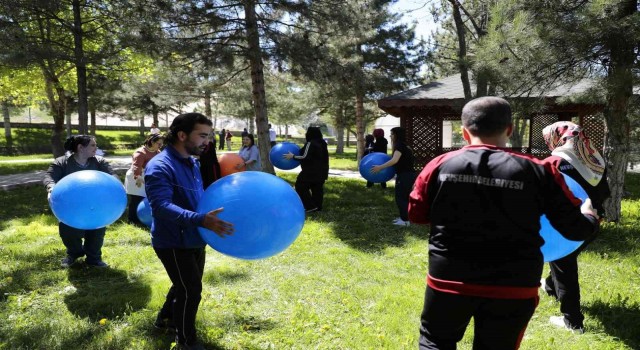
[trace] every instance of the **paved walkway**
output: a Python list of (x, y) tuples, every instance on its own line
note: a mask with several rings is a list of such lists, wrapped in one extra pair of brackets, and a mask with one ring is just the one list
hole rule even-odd
[[(21, 187), (36, 186), (41, 186), (45, 171), (35, 171), (25, 173), (6, 175), (0, 175), (0, 190), (10, 190)], [(131, 157), (126, 157), (105, 157), (109, 162), (116, 173), (123, 174), (129, 169), (131, 162)], [(338, 177), (362, 179), (359, 173), (354, 171), (344, 170), (330, 169), (329, 176)], [(298, 173), (301, 169), (298, 167), (294, 169), (285, 171), (281, 170), (277, 170), (277, 172), (289, 172)], [(19, 162), (17, 161), (1, 161), (4, 162)]]

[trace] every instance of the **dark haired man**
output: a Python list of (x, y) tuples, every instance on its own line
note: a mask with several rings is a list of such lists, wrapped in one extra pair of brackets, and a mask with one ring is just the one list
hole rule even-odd
[(424, 307), (421, 318), (419, 348), (424, 349), (454, 349), (463, 336), (468, 323), (474, 318), (474, 349), (517, 349), (538, 303), (538, 289), (543, 267), (543, 258), (540, 250), (543, 240), (539, 234), (541, 214), (546, 214), (553, 225), (569, 239), (582, 240), (594, 234), (598, 227), (598, 216), (588, 199), (583, 205), (571, 194), (558, 170), (549, 163), (505, 149), (512, 131), (511, 108), (506, 100), (495, 97), (483, 97), (467, 102), (462, 111), (463, 136), (469, 145), (438, 157), (427, 164), (416, 181), (409, 203), (409, 218), (413, 223), (431, 224), (429, 243), (429, 269)]
[(177, 349), (202, 349), (202, 345), (196, 340), (195, 320), (198, 307), (201, 299), (202, 279), (205, 261), (205, 243), (199, 235), (197, 228), (204, 227), (223, 237), (233, 233), (233, 225), (216, 217), (222, 208), (217, 209), (205, 214), (196, 212), (197, 205), (204, 192), (201, 175), (198, 164), (192, 156), (197, 156), (202, 152), (209, 142), (208, 136), (211, 132), (212, 122), (203, 115), (196, 113), (187, 113), (176, 117), (170, 127), (165, 139), (167, 147), (150, 161), (145, 169), (145, 188), (152, 209), (153, 219), (151, 230), (152, 246), (163, 265), (172, 283), (163, 306), (154, 324), (158, 328), (173, 326), (177, 329)]

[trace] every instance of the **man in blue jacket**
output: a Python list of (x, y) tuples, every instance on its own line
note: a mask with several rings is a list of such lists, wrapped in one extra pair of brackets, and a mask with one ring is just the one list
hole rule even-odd
[(205, 263), (205, 244), (198, 232), (198, 227), (205, 227), (222, 237), (233, 233), (233, 225), (218, 218), (217, 214), (224, 208), (217, 209), (205, 214), (196, 212), (197, 205), (204, 192), (199, 166), (193, 156), (199, 155), (209, 142), (208, 136), (212, 129), (212, 122), (202, 114), (189, 113), (176, 116), (165, 139), (167, 146), (164, 150), (150, 161), (145, 169), (145, 188), (152, 209), (153, 219), (151, 230), (152, 246), (163, 265), (172, 283), (163, 306), (154, 324), (157, 328), (175, 327), (177, 335), (177, 349), (202, 349), (202, 345), (196, 340), (195, 319), (201, 297), (203, 272)]

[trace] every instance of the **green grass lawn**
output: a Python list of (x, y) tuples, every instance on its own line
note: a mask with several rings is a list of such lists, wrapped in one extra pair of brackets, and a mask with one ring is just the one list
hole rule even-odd
[(23, 163), (4, 163), (0, 162), (0, 175), (18, 174), (22, 173), (42, 170), (46, 170), (52, 161), (50, 160), (36, 160)]
[[(98, 130), (96, 137), (98, 147), (106, 150), (117, 149), (129, 144), (140, 145), (144, 140), (144, 136), (140, 136), (139, 131), (124, 131)], [(12, 128), (12, 136), (13, 146), (18, 147), (25, 147), (50, 144), (51, 133), (51, 129), (41, 129), (31, 128), (27, 129), (19, 128)], [(3, 133), (0, 136), (0, 146), (6, 146), (6, 140)]]
[[(310, 215), (298, 240), (282, 254), (264, 260), (244, 261), (226, 257), (208, 248), (203, 297), (197, 321), (200, 339), (212, 349), (416, 349), (427, 265), (427, 228), (418, 226), (396, 227), (389, 224), (396, 215), (392, 189), (366, 188), (363, 181), (335, 178), (330, 178), (326, 185), (325, 211)], [(103, 254), (111, 269), (100, 270), (80, 266), (66, 270), (58, 267), (65, 250), (57, 233), (57, 220), (51, 215), (42, 186), (4, 192), (0, 214), (0, 349), (170, 349), (173, 338), (168, 334), (155, 331), (151, 324), (169, 286), (169, 281), (150, 245), (149, 232), (120, 221), (108, 227)], [(628, 174), (631, 196), (623, 202), (624, 221), (619, 225), (605, 225), (599, 238), (580, 257), (583, 307), (586, 315), (586, 335), (576, 335), (549, 325), (548, 316), (559, 314), (559, 304), (544, 294), (526, 333), (521, 349), (640, 349), (640, 176)], [(470, 326), (459, 349), (471, 349), (472, 330)], [(286, 180), (293, 182), (295, 174), (283, 174)]]

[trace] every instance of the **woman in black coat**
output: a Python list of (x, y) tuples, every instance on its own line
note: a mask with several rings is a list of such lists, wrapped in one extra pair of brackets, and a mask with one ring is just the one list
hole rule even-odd
[[(374, 142), (372, 147), (371, 152), (378, 152), (382, 153), (387, 154), (388, 148), (388, 142), (384, 135), (384, 130), (379, 128), (378, 129), (374, 129), (373, 134)], [(373, 187), (374, 183), (367, 180), (367, 188)], [(384, 190), (387, 187), (386, 182), (379, 183)]]
[(324, 183), (328, 179), (329, 163), (329, 159), (327, 145), (323, 138), (320, 128), (316, 127), (309, 127), (306, 133), (306, 143), (300, 151), (299, 155), (294, 155), (292, 152), (284, 155), (287, 160), (293, 158), (301, 162), (301, 171), (296, 179), (295, 188), (303, 203), (306, 212), (320, 211), (323, 209)]

